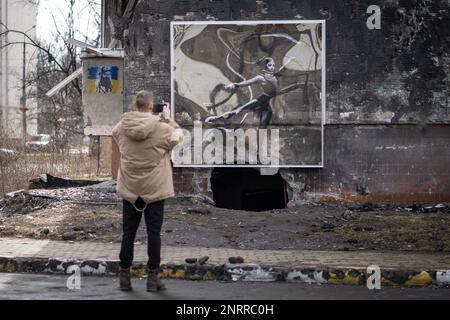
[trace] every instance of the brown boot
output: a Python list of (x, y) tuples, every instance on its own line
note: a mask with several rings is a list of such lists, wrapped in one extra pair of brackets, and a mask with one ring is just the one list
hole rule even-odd
[(165, 285), (162, 282), (159, 276), (159, 269), (154, 269), (156, 270), (148, 270), (147, 287), (147, 292), (150, 292), (163, 291), (167, 289)]
[(123, 291), (130, 291), (132, 290), (131, 281), (131, 268), (127, 268), (129, 269), (120, 269), (120, 276), (119, 274), (120, 282), (120, 290)]

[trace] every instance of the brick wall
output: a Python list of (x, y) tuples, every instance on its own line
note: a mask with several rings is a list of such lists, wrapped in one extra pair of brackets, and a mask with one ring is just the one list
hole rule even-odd
[(450, 150), (448, 146), (450, 142), (449, 127), (442, 125), (419, 126), (409, 125), (400, 126), (360, 126), (356, 128), (352, 126), (328, 126), (326, 132), (326, 140), (325, 169), (282, 170), (283, 177), (293, 186), (291, 197), (301, 200), (331, 200), (341, 198), (356, 201), (378, 201), (403, 202), (424, 201), (443, 202), (449, 200), (450, 190), (450, 172), (448, 168), (450, 156)]
[[(323, 200), (340, 198), (364, 201), (450, 201), (450, 178), (447, 167), (450, 162), (450, 44), (448, 33), (450, 29), (449, 2), (445, 0), (384, 0), (380, 1), (364, 0), (302, 0), (294, 1), (272, 0), (206, 0), (202, 1), (184, 0), (167, 0), (163, 1), (143, 0), (138, 2), (132, 20), (116, 24), (127, 32), (119, 35), (127, 51), (125, 103), (127, 111), (136, 91), (142, 88), (151, 88), (159, 98), (170, 99), (170, 51), (169, 25), (172, 20), (256, 20), (327, 19), (327, 119), (324, 169), (283, 170), (282, 175), (289, 182), (291, 199), (295, 202), (305, 199)], [(212, 170), (175, 169), (175, 182), (178, 193), (210, 193), (209, 178)], [(373, 3), (382, 8), (382, 30), (370, 30), (366, 27), (367, 9)], [(106, 1), (110, 12), (116, 12), (128, 1)]]

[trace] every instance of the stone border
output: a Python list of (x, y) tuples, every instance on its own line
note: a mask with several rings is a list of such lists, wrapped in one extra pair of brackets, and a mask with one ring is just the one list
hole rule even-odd
[[(166, 279), (174, 279), (198, 281), (221, 281), (262, 282), (276, 282), (341, 285), (366, 285), (366, 270), (339, 268), (300, 268), (293, 268), (257, 265), (259, 264), (219, 265), (178, 264), (166, 264), (161, 267), (161, 276)], [(119, 271), (119, 263), (115, 261), (86, 261), (59, 259), (25, 258), (0, 258), (0, 273), (66, 274), (69, 267), (75, 265), (79, 266), (83, 276), (116, 276)], [(421, 270), (391, 270), (382, 270), (381, 286), (390, 286), (425, 287), (431, 285), (450, 286), (450, 270), (425, 271)], [(137, 277), (146, 277), (146, 266), (142, 264), (135, 264), (132, 269), (132, 276)]]

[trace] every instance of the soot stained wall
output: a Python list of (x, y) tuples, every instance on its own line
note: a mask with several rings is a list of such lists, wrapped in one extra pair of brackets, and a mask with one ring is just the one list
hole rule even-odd
[[(132, 19), (121, 19), (116, 16), (127, 5), (125, 0), (106, 1), (106, 42), (113, 36), (121, 40), (127, 52), (125, 79), (125, 104), (129, 110), (134, 93), (143, 88), (151, 88), (159, 98), (169, 100), (170, 93), (170, 20), (262, 20), (327, 19), (327, 119), (324, 169), (282, 170), (282, 174), (289, 183), (292, 203), (306, 199), (324, 200), (334, 198), (362, 201), (450, 201), (450, 176), (447, 167), (450, 162), (450, 22), (449, 13), (450, 5), (447, 0), (346, 0), (342, 1), (322, 0), (300, 0), (294, 1), (272, 0), (204, 0), (200, 1), (186, 0), (138, 0)], [(177, 188), (180, 193), (210, 193), (210, 170), (179, 169), (175, 174)], [(382, 11), (381, 30), (369, 30), (365, 24), (369, 16), (366, 11), (370, 5), (379, 5)]]

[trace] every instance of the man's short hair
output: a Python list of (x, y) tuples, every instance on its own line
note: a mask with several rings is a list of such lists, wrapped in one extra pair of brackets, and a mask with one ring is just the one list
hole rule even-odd
[(153, 103), (153, 93), (149, 91), (143, 90), (137, 93), (137, 94), (135, 103), (137, 107), (141, 109), (144, 108)]

